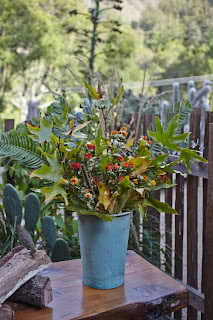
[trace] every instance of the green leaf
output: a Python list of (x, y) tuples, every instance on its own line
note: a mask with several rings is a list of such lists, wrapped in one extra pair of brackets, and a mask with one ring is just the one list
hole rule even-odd
[(189, 172), (191, 172), (191, 169), (190, 162), (194, 163), (194, 161), (208, 162), (207, 161), (207, 160), (202, 157), (198, 155), (196, 150), (191, 150), (187, 148), (185, 148), (181, 150), (181, 152), (178, 163), (179, 162), (183, 161), (185, 164)]
[(156, 158), (152, 159), (151, 166), (155, 166), (160, 164), (164, 162), (167, 158), (169, 155), (169, 153), (166, 154), (158, 155)]
[(82, 124), (81, 124), (73, 129), (72, 131), (72, 135), (75, 136), (74, 134), (78, 131), (82, 129), (88, 125), (91, 121), (87, 121), (85, 122)]
[(65, 190), (62, 186), (61, 181), (60, 181), (56, 183), (51, 188), (47, 187), (41, 188), (42, 193), (46, 194), (45, 195), (45, 204), (47, 204), (52, 200), (58, 195), (62, 195), (62, 196), (64, 199), (66, 207), (68, 204), (67, 195)]
[(167, 109), (166, 114), (165, 120), (165, 124), (168, 124), (174, 116), (174, 115), (179, 114), (179, 117), (177, 129), (176, 133), (179, 134), (181, 134), (186, 119), (189, 114), (193, 111), (193, 107), (192, 106), (188, 100), (181, 100), (173, 106), (173, 105)]
[(158, 143), (162, 145), (162, 146), (172, 150), (181, 151), (181, 148), (177, 146), (177, 144), (184, 141), (189, 135), (189, 133), (184, 133), (180, 135), (175, 135), (177, 129), (178, 123), (179, 115), (176, 115), (172, 120), (169, 125), (167, 130), (164, 133), (163, 127), (158, 117), (155, 117), (156, 131), (156, 132), (147, 131), (150, 137), (151, 137)]
[(115, 197), (116, 202), (115, 211), (117, 213), (123, 212), (122, 211), (125, 207), (125, 206), (128, 201), (130, 194), (132, 190), (132, 188), (127, 188), (129, 189), (125, 189), (125, 191), (120, 195)]
[(106, 155), (102, 157), (101, 158), (101, 164), (99, 165), (102, 171), (103, 174), (106, 170), (105, 167), (106, 166), (109, 159), (109, 157), (110, 156)]
[(172, 165), (173, 166), (179, 163), (178, 161), (173, 161), (175, 162), (172, 162), (168, 164), (161, 167), (160, 167), (163, 171), (173, 174), (171, 173), (175, 173), (176, 172), (172, 169)]
[(66, 193), (61, 183), (62, 177), (63, 179), (64, 170), (63, 165), (61, 162), (60, 158), (59, 151), (56, 149), (53, 155), (48, 154), (44, 153), (48, 162), (50, 166), (47, 166), (43, 164), (40, 170), (33, 171), (30, 175), (30, 177), (37, 177), (41, 179), (44, 179), (49, 180), (54, 182), (54, 186), (50, 188), (44, 188), (40, 189), (45, 193), (45, 202), (46, 204), (50, 202), (56, 195), (60, 194), (63, 196), (66, 205), (68, 204), (67, 197)]
[(140, 214), (143, 220), (146, 216), (147, 214), (147, 208), (142, 206), (141, 204), (139, 205), (138, 205), (137, 209)]
[(94, 99), (99, 100), (99, 96), (95, 89), (91, 87), (88, 83), (84, 81), (84, 84), (87, 89), (88, 89), (90, 96), (92, 96)]
[(68, 120), (68, 107), (65, 107), (64, 113), (62, 115), (62, 122), (59, 118), (58, 115), (55, 114), (53, 120), (54, 118), (54, 123), (56, 124), (59, 129), (63, 129), (65, 126)]
[(157, 190), (164, 189), (165, 188), (169, 188), (174, 186), (177, 184), (167, 183), (158, 183), (157, 185), (151, 188), (151, 189), (156, 191)]
[[(73, 149), (66, 154), (66, 159), (73, 160), (77, 159), (76, 158), (76, 156), (81, 150), (81, 149), (85, 142), (84, 141), (80, 141), (80, 144), (78, 141), (77, 145), (78, 147)], [(66, 145), (65, 146), (66, 148)]]
[(53, 125), (53, 123), (52, 121), (49, 125), (41, 116), (40, 119), (40, 126), (39, 128), (29, 123), (26, 123), (29, 130), (33, 135), (30, 136), (33, 140), (41, 143), (46, 142), (47, 142), (51, 141), (51, 137)]
[(66, 226), (61, 216), (57, 215), (55, 217), (55, 222), (58, 227), (64, 230), (66, 230)]
[(85, 208), (83, 204), (79, 201), (72, 197), (70, 198), (71, 206), (70, 206), (65, 209), (70, 210), (76, 212), (78, 213), (76, 214), (81, 214), (94, 215), (106, 221), (112, 221), (112, 219), (111, 215), (107, 214), (102, 214), (98, 212), (94, 211), (91, 211)]
[(125, 176), (125, 178), (118, 184), (118, 188), (117, 191), (119, 195), (124, 194), (122, 193), (126, 192), (126, 190), (131, 188), (131, 185), (129, 176)]
[(99, 129), (97, 131), (95, 139), (96, 153), (96, 155), (98, 155), (102, 153), (107, 147), (108, 146), (102, 145), (101, 144), (101, 127), (99, 127)]
[(10, 157), (12, 160), (16, 161), (24, 167), (32, 170), (40, 167), (42, 163), (47, 164), (47, 162), (38, 146), (41, 146), (41, 144), (33, 140), (28, 136), (26, 134), (20, 133), (15, 130), (12, 130), (7, 133), (1, 133), (0, 140), (0, 156)]
[(154, 208), (161, 213), (165, 212), (168, 213), (177, 214), (177, 211), (171, 207), (166, 203), (160, 202), (159, 200), (155, 199), (150, 196), (144, 199), (144, 203), (143, 204), (147, 206), (150, 206)]
[(119, 101), (124, 89), (124, 88), (122, 85), (121, 88), (119, 90), (115, 99), (111, 99), (111, 104), (110, 108), (111, 108), (116, 105)]

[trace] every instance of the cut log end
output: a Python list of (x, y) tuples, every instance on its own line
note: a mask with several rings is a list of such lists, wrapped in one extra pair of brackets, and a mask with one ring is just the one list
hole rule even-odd
[(49, 278), (44, 276), (38, 275), (35, 276), (35, 277), (31, 279), (19, 288), (9, 299), (9, 300), (13, 301), (17, 301), (27, 303), (37, 307), (42, 308), (46, 307), (52, 300), (52, 291), (51, 282)]

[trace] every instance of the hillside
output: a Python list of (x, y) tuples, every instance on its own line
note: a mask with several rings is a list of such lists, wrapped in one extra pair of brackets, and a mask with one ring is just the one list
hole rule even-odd
[(121, 12), (121, 14), (123, 17), (125, 21), (129, 21), (130, 22), (134, 21), (138, 22), (140, 20), (143, 10), (149, 5), (157, 6), (160, 0), (123, 0), (123, 8)]

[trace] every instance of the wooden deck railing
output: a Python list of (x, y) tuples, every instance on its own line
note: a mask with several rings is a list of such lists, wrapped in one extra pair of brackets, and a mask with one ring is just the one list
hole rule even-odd
[[(176, 185), (173, 190), (169, 189), (165, 191), (165, 201), (177, 209), (178, 213), (173, 222), (171, 214), (165, 214), (165, 230), (167, 231), (165, 235), (165, 252), (164, 250), (166, 264), (165, 271), (173, 276), (181, 282), (186, 278), (186, 285), (189, 291), (189, 306), (187, 309), (187, 320), (198, 320), (198, 312), (202, 313), (201, 317), (205, 320), (211, 320), (213, 313), (213, 211), (213, 113), (206, 112), (204, 147), (204, 156), (208, 161), (208, 163), (202, 163), (196, 162), (191, 165), (192, 170), (190, 174), (185, 165), (181, 164), (175, 165), (174, 169), (180, 172), (169, 176)], [(191, 133), (190, 138), (195, 141), (200, 138), (200, 108), (194, 110), (191, 115), (190, 128)], [(144, 115), (143, 122), (143, 130), (144, 136), (154, 119), (154, 115)], [(153, 210), (148, 217), (148, 223), (143, 228), (150, 232), (152, 228)], [(162, 223), (159, 214), (155, 213), (158, 217), (158, 227), (155, 220), (155, 232), (160, 229)], [(174, 313), (174, 318), (178, 320), (186, 319), (182, 317), (182, 310)], [(177, 156), (169, 155), (169, 162), (176, 161)], [(200, 273), (198, 265), (202, 265), (201, 277), (197, 277)], [(186, 256), (186, 268), (183, 264), (184, 256)], [(159, 230), (159, 234), (155, 239), (163, 237)], [(202, 250), (198, 256), (198, 244)], [(163, 264), (159, 256), (159, 267)], [(198, 243), (198, 239), (202, 239), (202, 245)], [(174, 249), (174, 254), (172, 254), (172, 244)], [(200, 224), (203, 224), (203, 229), (200, 228)], [(156, 196), (160, 199), (160, 194)], [(186, 213), (186, 219), (183, 218)], [(184, 236), (186, 233), (186, 240)]]

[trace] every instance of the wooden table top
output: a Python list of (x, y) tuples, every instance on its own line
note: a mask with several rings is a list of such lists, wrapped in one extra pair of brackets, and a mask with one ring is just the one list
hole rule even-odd
[(113, 320), (154, 319), (163, 314), (178, 310), (188, 305), (188, 295), (187, 290), (184, 286), (155, 267), (132, 251), (128, 251), (126, 260), (125, 279), (125, 284), (118, 288), (107, 290), (99, 290), (87, 287), (82, 284), (81, 271), (81, 259), (54, 263), (51, 267), (41, 272), (41, 274), (50, 276), (53, 290), (53, 300), (45, 309), (38, 309), (20, 304), (13, 304), (11, 305), (15, 312), (15, 320), (69, 320), (73, 319), (102, 320)]

